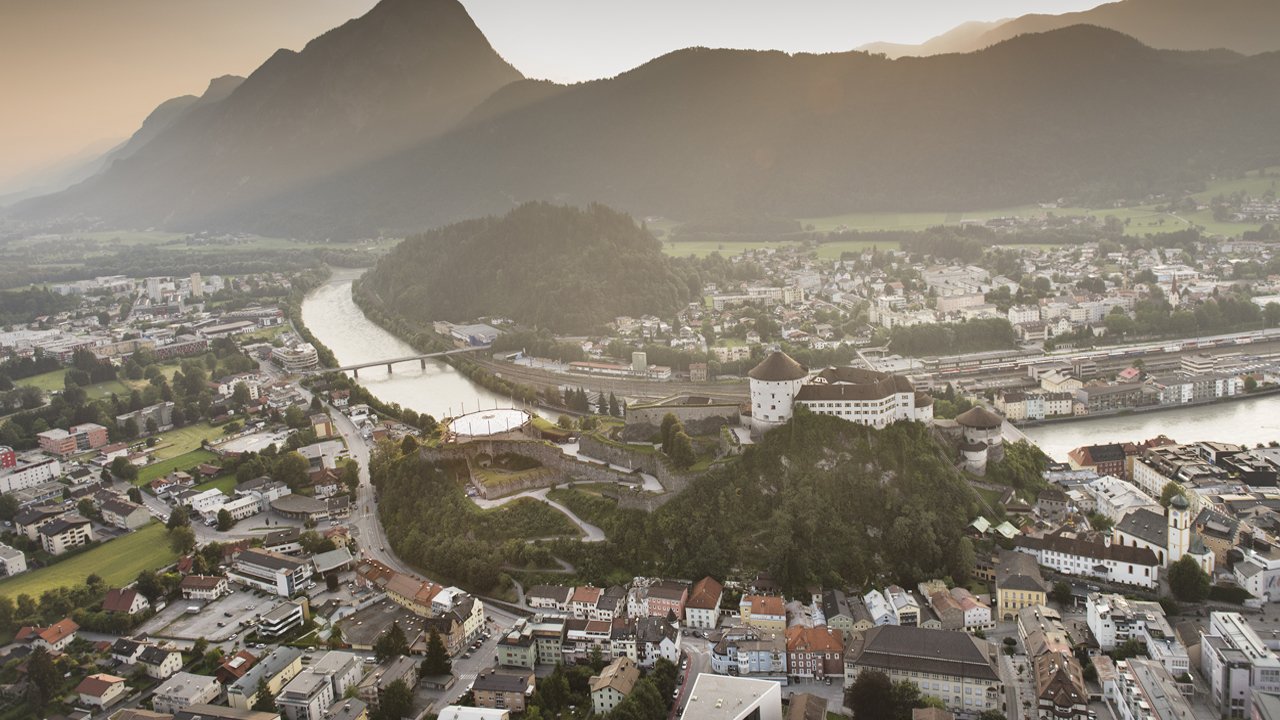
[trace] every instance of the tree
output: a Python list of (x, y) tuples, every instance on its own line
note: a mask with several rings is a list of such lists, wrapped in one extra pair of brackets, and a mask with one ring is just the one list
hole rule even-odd
[(1169, 481), (1163, 486), (1159, 500), (1161, 507), (1168, 508), (1173, 497), (1180, 495), (1185, 498), (1185, 491), (1179, 483), (1173, 481)]
[(245, 382), (237, 382), (234, 387), (231, 397), (231, 404), (236, 408), (241, 409), (248, 405), (251, 400), (251, 391)]
[(260, 678), (255, 691), (255, 699), (251, 709), (255, 711), (262, 712), (272, 713), (276, 712), (276, 706), (275, 699), (271, 694), (265, 676)]
[(697, 460), (697, 459), (690, 436), (682, 430), (678, 430), (673, 437), (669, 454), (672, 460), (679, 468), (683, 469), (691, 467)]
[(409, 648), (406, 636), (396, 620), (389, 629), (383, 633), (374, 641), (373, 648), (378, 663), (394, 658), (408, 654)]
[(188, 526), (190, 522), (188, 510), (186, 506), (179, 505), (172, 509), (166, 523), (166, 527), (171, 530), (178, 527)]
[(282, 455), (276, 462), (272, 472), (273, 479), (284, 483), (294, 490), (298, 489), (308, 484), (309, 480), (309, 466), (307, 460), (297, 452), (289, 452)]
[(111, 474), (117, 478), (127, 481), (132, 481), (138, 477), (138, 469), (125, 456), (118, 456), (111, 461), (110, 468)]
[(137, 575), (135, 588), (153, 605), (164, 595), (164, 588), (157, 574), (151, 570), (144, 570)]
[(1055, 583), (1050, 594), (1050, 599), (1062, 606), (1069, 604), (1072, 599), (1071, 587), (1068, 583), (1060, 581)]
[(379, 720), (399, 720), (412, 716), (414, 696), (412, 689), (402, 680), (397, 680), (385, 688), (379, 700), (378, 707), (374, 714)]
[(616, 395), (610, 391), (608, 403), (608, 414), (615, 417), (621, 416), (620, 406)]
[(354, 460), (348, 460), (344, 465), (342, 469), (341, 479), (348, 492), (353, 495), (357, 492), (360, 482), (360, 466), (358, 462)]
[(172, 528), (168, 532), (168, 536), (170, 545), (174, 552), (180, 555), (185, 555), (191, 552), (196, 546), (196, 540), (194, 531), (189, 525)]
[(1114, 648), (1110, 655), (1116, 661), (1126, 660), (1130, 658), (1137, 657), (1145, 655), (1147, 649), (1145, 645), (1140, 639), (1135, 638), (1131, 638)]
[(137, 438), (140, 434), (140, 430), (136, 418), (130, 417), (125, 423), (123, 430), (125, 437), (130, 440)]
[(141, 490), (137, 487), (130, 487), (127, 494), (130, 500), (135, 503), (141, 505), (144, 501)]
[(978, 716), (978, 720), (1007, 720), (1006, 716), (998, 711), (994, 710), (988, 710), (983, 712)]
[(15, 496), (8, 494), (0, 496), (0, 519), (8, 521), (12, 521), (21, 508), (19, 502)]
[(42, 648), (36, 648), (30, 655), (28, 659), (27, 676), (29, 683), (29, 698), (35, 707), (42, 709), (52, 700), (59, 686), (61, 678), (49, 653)]
[(229, 511), (222, 507), (217, 514), (217, 529), (224, 532), (231, 529), (234, 525), (235, 521)]
[(663, 453), (670, 453), (671, 438), (677, 427), (682, 425), (679, 420), (673, 413), (666, 413), (663, 418), (660, 425), (660, 435)]
[(433, 627), (429, 633), (426, 654), (421, 666), (421, 674), (426, 676), (437, 675), (449, 675), (452, 671), (452, 665), (445, 645), (437, 630)]
[(1210, 590), (1210, 578), (1190, 555), (1186, 555), (1168, 567), (1168, 581), (1174, 597), (1183, 602), (1198, 603), (1208, 598)]
[(891, 717), (884, 712), (893, 707), (894, 693), (893, 683), (885, 673), (873, 670), (865, 670), (860, 672), (854, 682), (845, 690), (845, 706), (853, 710), (855, 720), (880, 720)]

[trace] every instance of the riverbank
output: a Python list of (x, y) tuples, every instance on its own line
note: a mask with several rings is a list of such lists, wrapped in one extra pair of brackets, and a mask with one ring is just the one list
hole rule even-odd
[(1131, 415), (1200, 408), (1260, 398), (1280, 394), (1280, 385), (1266, 388), (1260, 388), (1252, 392), (1205, 401), (1172, 405), (1157, 405), (1131, 408), (1080, 415), (1060, 416), (1031, 421), (1009, 422), (1019, 429), (1025, 429)]

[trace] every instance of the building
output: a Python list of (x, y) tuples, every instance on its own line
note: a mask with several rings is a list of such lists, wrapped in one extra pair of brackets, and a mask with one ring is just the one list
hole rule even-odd
[(90, 521), (78, 515), (70, 513), (41, 527), (38, 532), (41, 544), (45, 551), (52, 555), (60, 555), (74, 548), (86, 545), (95, 540)]
[(349, 687), (354, 687), (363, 674), (362, 664), (356, 655), (347, 652), (329, 651), (300, 672), (282, 688), (276, 699), (277, 707), (288, 720), (321, 720), (328, 709), (336, 700), (342, 698)]
[(108, 444), (108, 428), (94, 423), (86, 423), (65, 429), (54, 429), (37, 433), (37, 439), (41, 450), (52, 455), (64, 457), (90, 451)]
[(574, 591), (573, 587), (563, 586), (539, 585), (530, 589), (526, 594), (526, 601), (531, 608), (538, 610), (547, 610), (566, 614), (570, 609), (570, 601)]
[(881, 428), (898, 421), (931, 422), (933, 417), (932, 398), (925, 393), (917, 393), (910, 380), (905, 377), (861, 368), (845, 367), (831, 367), (823, 370), (800, 387), (794, 398), (794, 403), (804, 406), (813, 413), (831, 415), (858, 424)]
[[(13, 464), (0, 468), (0, 494), (7, 494), (35, 487), (48, 482), (55, 481), (62, 476), (62, 469), (60, 459), (41, 457), (37, 459), (15, 459)], [(14, 452), (7, 448), (0, 448), (0, 456), (7, 452), (10, 456)]]
[(708, 576), (695, 583), (684, 606), (685, 613), (684, 617), (686, 626), (691, 628), (709, 630), (713, 629), (718, 625), (721, 601), (723, 597), (723, 585), (713, 578)]
[(507, 710), (517, 714), (523, 712), (536, 687), (533, 671), (521, 671), (489, 669), (481, 672), (472, 684), (473, 695), (477, 707)]
[(873, 628), (854, 640), (845, 657), (845, 684), (850, 686), (861, 672), (872, 670), (884, 673), (894, 681), (908, 681), (918, 686), (922, 694), (937, 697), (953, 712), (976, 715), (988, 710), (1003, 710), (1004, 691), (998, 671), (998, 654), (994, 645), (969, 634), (911, 627), (883, 626)]
[(749, 627), (726, 630), (724, 636), (712, 647), (711, 662), (713, 672), (720, 674), (734, 674), (740, 676), (756, 675), (773, 678), (783, 678), (786, 672), (786, 642), (782, 632), (768, 632)]
[(629, 695), (640, 677), (640, 670), (632, 660), (626, 657), (621, 657), (616, 659), (603, 669), (601, 673), (590, 678), (589, 683), (594, 714), (604, 716), (611, 712)]
[(233, 581), (285, 597), (291, 597), (310, 585), (311, 567), (309, 562), (281, 554), (251, 548), (243, 551), (235, 558), (228, 576)]
[(511, 720), (511, 711), (496, 709), (467, 707), (451, 705), (441, 709), (437, 715), (437, 720)]
[(686, 705), (681, 715), (681, 720), (782, 720), (782, 691), (779, 683), (765, 680), (700, 673), (695, 680)]
[(370, 707), (376, 708), (383, 694), (389, 686), (398, 681), (403, 681), (411, 690), (417, 685), (420, 662), (416, 658), (401, 656), (378, 665), (359, 682), (356, 693), (357, 697)]
[(1155, 554), (1148, 548), (1127, 547), (1110, 542), (1093, 542), (1072, 536), (1069, 532), (1037, 538), (1021, 536), (1014, 543), (1018, 551), (1031, 554), (1039, 564), (1053, 569), (1063, 574), (1095, 578), (1112, 582), (1150, 588), (1157, 587), (1160, 563)]
[(145, 507), (122, 498), (111, 498), (101, 503), (99, 510), (102, 514), (103, 521), (116, 527), (127, 530), (135, 530), (146, 526), (151, 520), (150, 514)]
[(59, 653), (76, 638), (76, 633), (79, 628), (78, 624), (68, 617), (45, 628), (30, 626), (25, 626), (19, 629), (14, 638), (15, 642), (28, 644), (51, 653)]
[(142, 408), (136, 411), (116, 416), (116, 426), (122, 429), (126, 428), (131, 420), (139, 432), (148, 433), (167, 428), (173, 424), (172, 418), (175, 407), (175, 402), (167, 401)]
[(802, 625), (794, 625), (787, 628), (784, 635), (787, 653), (787, 672), (790, 677), (823, 679), (829, 676), (842, 677), (844, 670), (844, 637), (841, 632), (824, 625), (817, 625), (810, 627)]
[(302, 650), (291, 646), (279, 646), (252, 666), (246, 673), (226, 687), (227, 703), (234, 708), (249, 710), (256, 703), (259, 683), (265, 683), (267, 690), (273, 697), (302, 670)]
[(1149, 658), (1161, 664), (1168, 673), (1176, 678), (1190, 671), (1190, 660), (1187, 652), (1169, 624), (1159, 603), (1129, 599), (1119, 594), (1105, 594), (1094, 592), (1086, 596), (1086, 621), (1101, 650), (1110, 651), (1132, 639), (1141, 642)]
[(230, 594), (231, 588), (227, 578), (221, 576), (187, 575), (181, 580), (180, 587), (183, 599), (213, 601), (224, 595)]
[(1280, 660), (1239, 613), (1225, 612), (1210, 612), (1209, 617), (1209, 629), (1201, 632), (1201, 669), (1209, 685), (1210, 700), (1224, 717), (1245, 718), (1251, 707), (1251, 692), (1280, 693)]
[(162, 648), (158, 646), (150, 645), (144, 647), (138, 655), (135, 663), (145, 669), (147, 676), (153, 679), (161, 680), (171, 677), (181, 669), (183, 664), (183, 659), (181, 654), (178, 650), (170, 648)]
[(895, 617), (895, 621), (891, 624), (919, 626), (921, 611), (918, 603), (912, 594), (895, 585), (891, 585), (884, 590), (883, 595)]
[(270, 639), (281, 638), (293, 629), (300, 627), (305, 623), (309, 616), (307, 599), (303, 597), (295, 601), (284, 602), (274, 608), (261, 617), (257, 631), (260, 637)]
[(1160, 664), (1146, 659), (1133, 658), (1116, 664), (1116, 676), (1114, 681), (1103, 684), (1104, 695), (1118, 720), (1191, 720), (1195, 717), (1187, 700), (1183, 696), (1173, 676)]
[(1083, 670), (1079, 662), (1069, 650), (1042, 653), (1032, 659), (1035, 680), (1037, 717), (1049, 720), (1093, 720), (1096, 716), (1089, 708), (1089, 694), (1084, 681)]
[(1111, 475), (1121, 478), (1129, 478), (1129, 472), (1127, 465), (1128, 456), (1123, 445), (1117, 444), (1104, 444), (1100, 445), (1084, 446), (1071, 450), (1068, 454), (1069, 463), (1073, 468), (1082, 469), (1091, 469), (1100, 475)]
[(131, 588), (118, 589), (114, 588), (107, 591), (102, 606), (105, 612), (125, 613), (131, 615), (150, 609), (150, 604), (142, 594)]
[(750, 388), (752, 434), (762, 434), (789, 421), (792, 415), (792, 404), (808, 376), (808, 369), (781, 351), (775, 351), (748, 372)]
[(271, 358), (274, 364), (288, 372), (299, 372), (319, 368), (319, 359), (315, 347), (309, 343), (300, 343), (292, 346), (273, 348), (271, 352)]
[(158, 686), (153, 696), (152, 705), (156, 712), (174, 714), (193, 705), (212, 703), (219, 695), (221, 686), (214, 677), (183, 672), (179, 672)]
[(786, 629), (787, 623), (785, 606), (782, 598), (775, 596), (753, 595), (744, 595), (741, 599), (739, 605), (740, 623), (763, 630), (781, 633)]
[(1045, 605), (1047, 596), (1047, 586), (1042, 577), (1035, 558), (1016, 553), (1004, 553), (997, 564), (995, 574), (996, 600), (997, 612), (1000, 619), (1011, 620), (1024, 608)]
[(4, 543), (0, 543), (0, 577), (7, 577), (16, 575), (27, 570), (27, 566), (25, 553)]
[(125, 693), (127, 688), (125, 679), (113, 675), (102, 673), (96, 673), (86, 677), (76, 686), (75, 691), (79, 698), (80, 704), (87, 707), (100, 709), (108, 707)]
[(39, 541), (39, 530), (46, 525), (64, 516), (70, 512), (62, 505), (49, 505), (47, 506), (29, 507), (20, 511), (13, 519), (14, 527), (17, 532), (32, 541)]
[[(1127, 546), (1151, 549), (1163, 566), (1167, 566), (1178, 561), (1192, 550), (1193, 540), (1192, 517), (1189, 503), (1183, 495), (1175, 493), (1163, 515), (1147, 509), (1136, 510), (1126, 515), (1115, 525), (1112, 542)], [(1201, 542), (1200, 549), (1196, 554), (1198, 563), (1210, 565), (1204, 570), (1211, 575), (1213, 571), (1213, 554), (1203, 551)]]

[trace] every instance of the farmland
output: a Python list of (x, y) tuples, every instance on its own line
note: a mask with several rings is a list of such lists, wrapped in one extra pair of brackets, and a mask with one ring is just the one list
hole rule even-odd
[(108, 542), (56, 564), (0, 581), (0, 594), (13, 598), (23, 594), (38, 598), (45, 590), (83, 583), (88, 574), (97, 574), (110, 586), (119, 586), (133, 581), (142, 570), (161, 568), (175, 561), (176, 557), (165, 538), (164, 525), (154, 522), (140, 530)]

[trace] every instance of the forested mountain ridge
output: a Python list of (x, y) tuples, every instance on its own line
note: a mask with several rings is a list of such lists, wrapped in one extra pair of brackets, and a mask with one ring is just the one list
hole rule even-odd
[(619, 315), (657, 314), (669, 318), (691, 295), (689, 283), (673, 270), (675, 261), (663, 255), (660, 242), (628, 216), (598, 204), (581, 209), (532, 202), (501, 216), (465, 221), (406, 239), (361, 280), (362, 289), (372, 292), (391, 311), (412, 318), (461, 322), (484, 316), (504, 316), (522, 323), (564, 332), (583, 332), (599, 328)]

